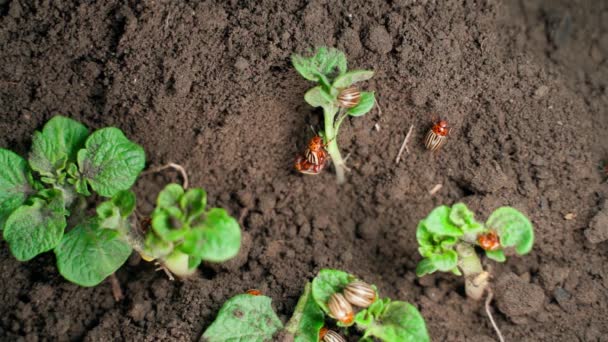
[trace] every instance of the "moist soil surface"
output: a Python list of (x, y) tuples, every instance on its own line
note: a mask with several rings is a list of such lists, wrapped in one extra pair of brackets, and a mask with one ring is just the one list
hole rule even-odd
[[(198, 339), (227, 298), (255, 287), (270, 297), (283, 322), (289, 318), (306, 281), (324, 267), (344, 269), (378, 286), (383, 295), (415, 303), (425, 318), (433, 341), (496, 341), (482, 304), (465, 298), (462, 278), (447, 273), (417, 278), (414, 271), (419, 258), (415, 236), (417, 223), (437, 205), (465, 201), (483, 221), (498, 206), (511, 205), (527, 214), (535, 226), (536, 244), (530, 255), (510, 258), (504, 265), (489, 261), (495, 298), (491, 308), (507, 341), (608, 341), (608, 215), (606, 175), (599, 168), (608, 155), (608, 1), (346, 1), (214, 1), (202, 2), (152, 1), (109, 1), (90, 2), (1, 0), (0, 11), (0, 146), (27, 154), (33, 133), (55, 114), (67, 115), (93, 128), (116, 126), (145, 148), (149, 167), (175, 162), (187, 167), (192, 185), (206, 188), (211, 205), (224, 207), (241, 220), (244, 238), (240, 256), (220, 265), (206, 264), (189, 280), (171, 282), (151, 264), (133, 258), (117, 272), (126, 299), (114, 303), (109, 280), (91, 289), (67, 283), (58, 273), (52, 252), (22, 264), (11, 257), (5, 242), (0, 242), (0, 341), (82, 340), (91, 341), (189, 341)], [(306, 104), (302, 95), (313, 85), (296, 74), (288, 59), (293, 52), (305, 52), (318, 44), (343, 48), (353, 68), (375, 69), (377, 75), (363, 87), (376, 91), (381, 109), (343, 123), (339, 142), (344, 156), (349, 153), (347, 183), (338, 187), (331, 167), (319, 176), (305, 176), (292, 171), (293, 158), (322, 123), (320, 113)], [(168, 182), (181, 180), (175, 172), (142, 176), (135, 187), (141, 212), (150, 211), (157, 192)], [(447, 118), (452, 128), (448, 142), (438, 154), (425, 151), (422, 139), (436, 117)], [(408, 148), (397, 165), (394, 159), (411, 124), (415, 127)], [(443, 185), (437, 193), (428, 193), (437, 184)]]

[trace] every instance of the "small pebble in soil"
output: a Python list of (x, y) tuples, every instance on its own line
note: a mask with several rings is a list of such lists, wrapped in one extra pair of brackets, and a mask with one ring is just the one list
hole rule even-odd
[(246, 190), (241, 190), (236, 193), (236, 199), (239, 204), (243, 207), (248, 208), (252, 208), (254, 205), (254, 200), (253, 196), (251, 192)]
[(540, 286), (522, 281), (518, 276), (512, 273), (506, 273), (499, 278), (496, 284), (496, 301), (498, 309), (512, 319), (518, 316), (534, 314), (540, 310), (545, 300), (545, 296), (544, 292)]
[(354, 58), (358, 57), (361, 53), (363, 47), (357, 31), (349, 28), (345, 30), (340, 40), (341, 45), (345, 51), (345, 52), (349, 58)]
[(561, 308), (565, 311), (567, 312), (571, 312), (575, 310), (576, 309), (576, 305), (572, 298), (572, 296), (570, 292), (561, 287), (557, 287), (553, 292), (553, 296), (556, 301)]
[(379, 25), (373, 27), (369, 29), (366, 35), (364, 43), (367, 48), (374, 52), (381, 54), (385, 54), (391, 51), (393, 47), (392, 43), (392, 39), (390, 35), (384, 26)]
[(378, 235), (379, 228), (376, 220), (372, 218), (366, 218), (363, 222), (356, 226), (356, 231), (358, 236), (367, 241), (372, 241), (376, 239)]
[(128, 313), (128, 316), (132, 318), (134, 321), (138, 322), (143, 320), (146, 315), (152, 308), (152, 303), (149, 301), (143, 301), (141, 302), (135, 302), (131, 307)]
[(595, 215), (589, 224), (589, 227), (583, 232), (588, 241), (593, 244), (597, 244), (602, 242), (608, 240), (608, 201), (605, 201), (603, 205), (601, 210)]
[(276, 204), (276, 198), (274, 194), (272, 193), (265, 193), (267, 194), (262, 194), (259, 198), (258, 203), (258, 207), (261, 212), (265, 215), (270, 214), (274, 208)]

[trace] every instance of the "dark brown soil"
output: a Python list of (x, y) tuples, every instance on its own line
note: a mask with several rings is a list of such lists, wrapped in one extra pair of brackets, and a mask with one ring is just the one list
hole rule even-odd
[[(289, 0), (196, 2), (115, 0), (93, 2), (0, 0), (0, 146), (27, 153), (32, 132), (54, 115), (61, 114), (81, 120), (90, 127), (117, 126), (146, 149), (150, 166), (176, 161), (188, 168), (192, 184), (207, 188), (212, 205), (227, 207), (236, 216), (244, 214), (245, 245), (241, 256), (227, 264), (202, 266), (199, 274), (185, 282), (170, 282), (150, 264), (131, 262), (117, 273), (125, 293), (125, 301), (114, 303), (109, 281), (91, 289), (72, 285), (59, 276), (50, 253), (24, 264), (17, 262), (0, 242), (0, 340), (168, 341), (197, 339), (226, 299), (249, 288), (258, 288), (271, 297), (283, 321), (288, 320), (306, 280), (323, 267), (342, 268), (378, 285), (384, 295), (413, 302), (422, 310), (433, 341), (490, 341), (496, 338), (481, 304), (465, 299), (462, 279), (442, 273), (417, 280), (414, 270), (419, 257), (415, 240), (416, 223), (438, 204), (465, 201), (484, 218), (496, 207), (509, 204), (527, 213), (535, 224), (537, 240), (531, 255), (511, 258), (505, 265), (492, 263), (496, 296), (493, 309), (507, 341), (608, 341), (608, 244), (601, 210), (608, 188), (599, 166), (608, 156), (608, 1), (371, 1), (357, 0), (345, 2)], [(345, 123), (339, 141), (352, 171), (345, 186), (337, 187), (332, 170), (314, 178), (293, 173), (291, 163), (320, 122), (320, 115), (302, 100), (309, 86), (290, 66), (289, 55), (322, 44), (346, 49), (351, 66), (374, 69), (378, 74), (366, 87), (376, 90), (383, 110)], [(425, 151), (421, 141), (435, 114), (447, 118), (454, 128), (447, 145), (435, 156)], [(141, 178), (136, 188), (142, 210), (149, 209), (158, 189), (178, 176), (170, 172)], [(394, 161), (409, 125), (415, 125), (410, 151), (397, 166)], [(437, 183), (444, 186), (436, 195), (428, 193)]]

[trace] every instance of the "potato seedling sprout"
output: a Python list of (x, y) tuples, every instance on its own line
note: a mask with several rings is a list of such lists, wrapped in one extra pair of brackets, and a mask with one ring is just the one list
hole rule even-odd
[[(262, 295), (258, 290), (250, 290), (234, 297), (225, 302), (213, 323), (206, 329), (201, 338), (201, 342), (239, 341), (243, 336), (247, 336), (247, 341), (274, 341), (280, 331), (284, 334), (281, 340), (299, 342), (343, 342), (347, 341), (336, 330), (341, 328), (346, 331), (350, 326), (355, 326), (363, 335), (360, 341), (371, 342), (374, 338), (387, 342), (426, 342), (430, 341), (424, 320), (416, 308), (408, 303), (379, 297), (375, 285), (370, 285), (343, 271), (323, 268), (311, 282), (307, 282), (290, 320), (284, 327), (270, 305), (271, 299)], [(349, 316), (347, 322), (337, 322), (338, 327), (331, 330), (325, 327), (326, 319), (330, 317), (330, 323), (335, 325), (336, 319)]]
[[(505, 252), (513, 251), (519, 255), (528, 254), (532, 248), (534, 240), (533, 226), (525, 215), (512, 207), (502, 207), (495, 210), (484, 224), (477, 222), (474, 217), (474, 213), (463, 203), (456, 203), (452, 207), (440, 206), (436, 208), (424, 219), (419, 222), (416, 235), (419, 246), (419, 252), (424, 258), (417, 264), (416, 273), (419, 277), (439, 271), (446, 272), (451, 272), (456, 275), (465, 275), (465, 291), (467, 296), (475, 300), (480, 300), (488, 289), (490, 273), (484, 270), (475, 247), (483, 249), (487, 257), (498, 262), (502, 262), (506, 260)], [(501, 336), (488, 309), (488, 313), (497, 332)]]
[[(329, 155), (335, 166), (338, 183), (342, 183), (346, 180), (344, 175), (346, 167), (338, 146), (338, 135), (340, 126), (347, 116), (356, 117), (364, 115), (372, 109), (375, 103), (374, 92), (359, 91), (353, 84), (370, 79), (374, 75), (373, 71), (363, 70), (357, 70), (347, 71), (347, 63), (345, 53), (333, 48), (319, 47), (313, 57), (306, 57), (296, 54), (292, 55), (292, 63), (295, 69), (306, 79), (317, 83), (318, 85), (308, 90), (304, 97), (306, 102), (314, 107), (323, 107), (324, 125), (321, 135), (327, 148)], [(313, 165), (315, 160), (309, 160)]]
[[(55, 252), (59, 272), (65, 279), (82, 286), (95, 286), (119, 269), (135, 249), (159, 259), (178, 275), (190, 274), (202, 260), (221, 261), (236, 255), (240, 245), (240, 229), (238, 223), (222, 209), (205, 210), (205, 192), (201, 189), (186, 190), (172, 183), (161, 192), (152, 220), (154, 229), (148, 232), (145, 239), (131, 228), (136, 206), (136, 196), (129, 190), (145, 166), (145, 154), (143, 148), (127, 139), (121, 130), (113, 127), (103, 128), (90, 134), (87, 128), (77, 121), (61, 116), (56, 116), (46, 123), (41, 132), (34, 132), (31, 151), (27, 161), (11, 151), (0, 148), (0, 228), (12, 254), (20, 261), (28, 261), (40, 254), (51, 250)], [(93, 193), (106, 200), (97, 206), (94, 215), (87, 213), (87, 197)], [(114, 289), (117, 282), (113, 279)]]

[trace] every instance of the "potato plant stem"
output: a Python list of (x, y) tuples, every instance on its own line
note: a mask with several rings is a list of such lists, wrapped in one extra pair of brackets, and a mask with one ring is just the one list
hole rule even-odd
[(470, 244), (462, 242), (456, 246), (456, 250), (459, 256), (458, 266), (464, 274), (465, 278), (465, 291), (467, 296), (475, 300), (480, 300), (483, 296), (484, 292), (488, 285), (489, 277), (489, 272), (484, 271), (479, 258), (473, 246)]
[(324, 126), (325, 142), (327, 145), (327, 150), (335, 167), (337, 179), (337, 183), (341, 184), (345, 182), (345, 166), (338, 147), (337, 136), (339, 126), (337, 127), (334, 126), (335, 116), (338, 112), (338, 108), (333, 106), (324, 107)]

